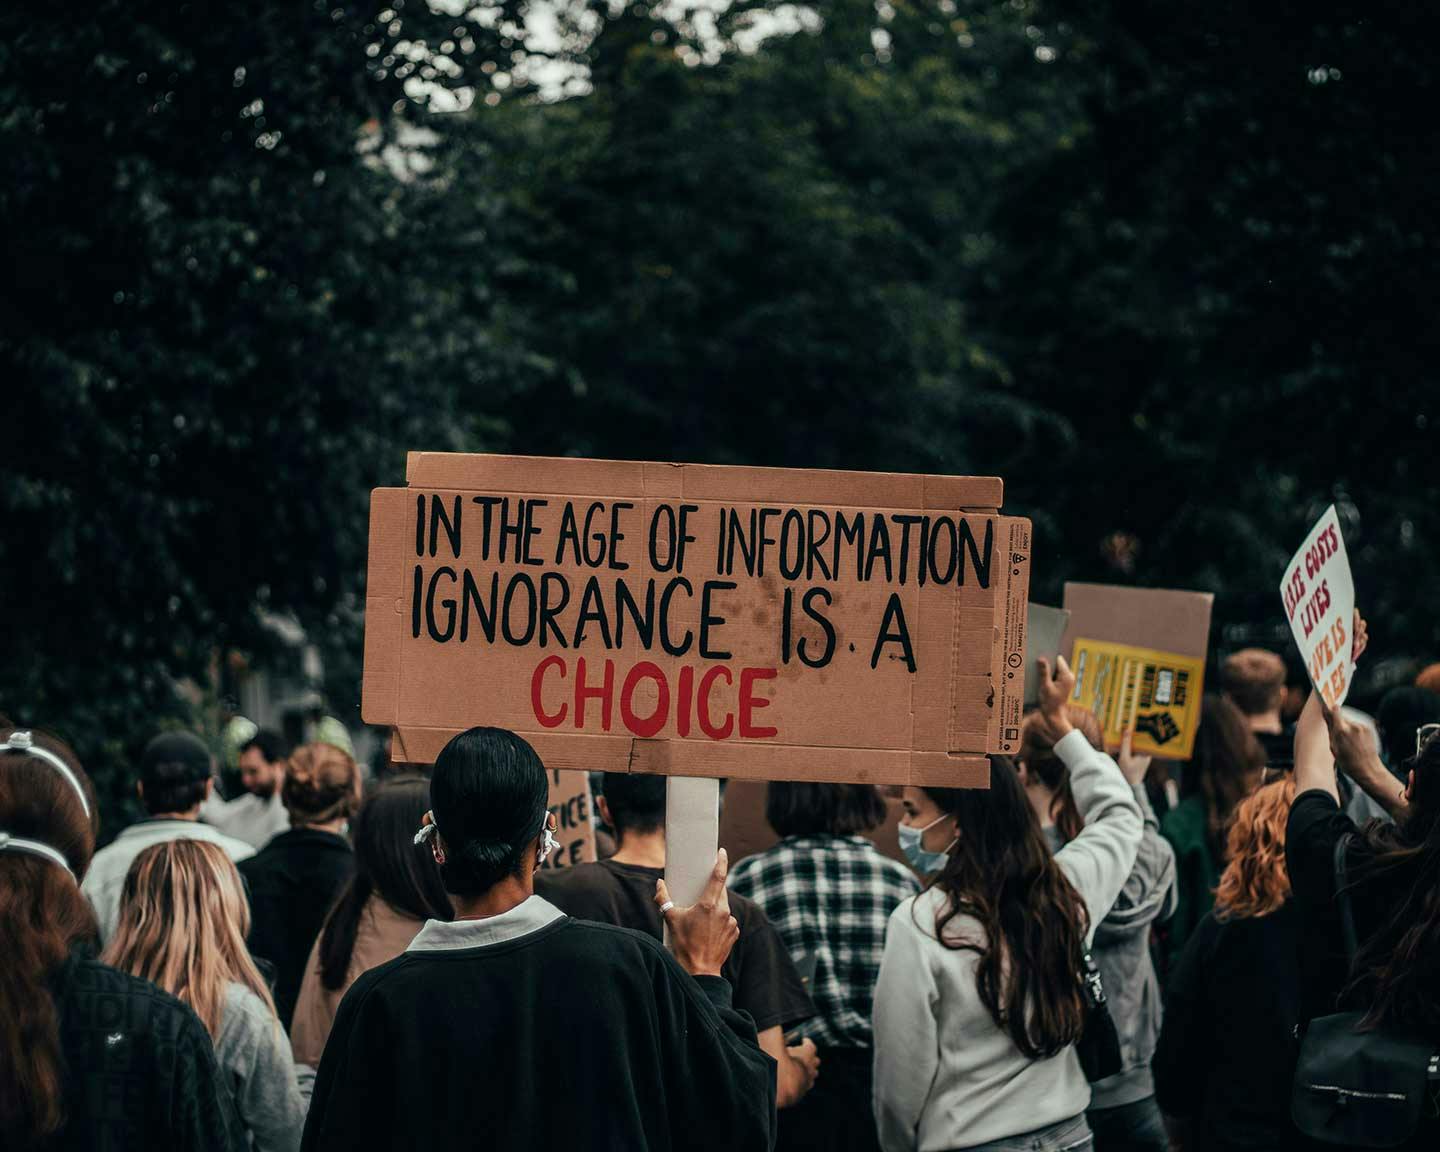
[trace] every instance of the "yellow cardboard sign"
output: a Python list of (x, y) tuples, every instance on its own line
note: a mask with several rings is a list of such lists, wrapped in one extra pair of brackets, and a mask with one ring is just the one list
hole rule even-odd
[(1204, 659), (1151, 649), (1085, 639), (1075, 639), (1071, 661), (1077, 683), (1071, 700), (1096, 714), (1108, 749), (1118, 748), (1125, 728), (1134, 726), (1134, 751), (1174, 759), (1186, 759), (1191, 755), (1200, 715), (1203, 686)]

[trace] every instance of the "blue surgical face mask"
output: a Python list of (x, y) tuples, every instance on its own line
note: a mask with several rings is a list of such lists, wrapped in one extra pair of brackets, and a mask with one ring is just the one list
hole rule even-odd
[(948, 857), (948, 850), (955, 844), (953, 839), (946, 850), (938, 852), (925, 849), (922, 843), (924, 833), (949, 817), (943, 814), (921, 829), (901, 823), (897, 829), (900, 847), (907, 859), (916, 870), (925, 876), (939, 871), (943, 868)]

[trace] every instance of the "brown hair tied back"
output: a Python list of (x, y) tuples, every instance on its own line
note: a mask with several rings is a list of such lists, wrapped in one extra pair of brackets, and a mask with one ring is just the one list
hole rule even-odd
[(328, 743), (314, 742), (297, 748), (288, 760), (282, 792), (282, 799), (294, 826), (325, 823), (353, 815), (359, 802), (359, 774), (355, 760), (341, 749)]

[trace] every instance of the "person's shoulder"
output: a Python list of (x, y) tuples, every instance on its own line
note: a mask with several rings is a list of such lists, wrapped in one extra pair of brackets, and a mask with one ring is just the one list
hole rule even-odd
[(191, 1008), (155, 984), (88, 957), (77, 956), (68, 963), (63, 992), (64, 999), (72, 1003), (90, 1005), (73, 1018), (101, 1025), (101, 1021), (115, 1029), (126, 1027), (132, 1035), (139, 1033), (162, 1045), (171, 1044), (178, 1038), (203, 1026)]
[(921, 887), (920, 881), (910, 869), (903, 864), (885, 855), (873, 844), (871, 850), (873, 855), (872, 864), (888, 881), (910, 893), (916, 893)]
[(537, 892), (555, 891), (565, 893), (613, 887), (616, 882), (613, 873), (601, 862), (588, 862), (565, 868), (538, 870), (534, 873), (534, 882)]
[(918, 917), (926, 915), (932, 917), (943, 909), (944, 895), (936, 885), (909, 895), (893, 908), (889, 915), (887, 932), (898, 927), (907, 930), (918, 927)]
[(275, 1018), (271, 1010), (257, 993), (238, 981), (232, 981), (226, 985), (225, 1003), (224, 1007), (227, 1023), (232, 1014), (239, 1020), (243, 1020), (248, 1027), (258, 1024), (269, 1026)]

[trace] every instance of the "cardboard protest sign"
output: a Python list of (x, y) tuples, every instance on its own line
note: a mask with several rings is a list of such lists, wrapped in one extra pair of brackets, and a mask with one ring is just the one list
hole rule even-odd
[(558, 869), (595, 861), (597, 857), (588, 777), (584, 772), (551, 770), (549, 787), (548, 810), (556, 815), (557, 829), (555, 836), (558, 844), (541, 867), (545, 869)]
[(1125, 728), (1134, 728), (1133, 748), (1137, 752), (1184, 760), (1191, 755), (1200, 714), (1204, 659), (1081, 638), (1075, 641), (1072, 666), (1077, 678), (1073, 701), (1097, 714), (1107, 748), (1119, 747)]
[(429, 763), (453, 735), (477, 723), (507, 727), (526, 736), (550, 767), (704, 776), (984, 786), (987, 753), (1013, 751), (1019, 738), (1030, 522), (1000, 515), (999, 479), (447, 454), (411, 454), (406, 489), (377, 489), (372, 495), (362, 711), (366, 722), (392, 726), (394, 758)]
[(1061, 646), (1077, 676), (1075, 703), (1096, 710), (1109, 748), (1117, 749), (1125, 726), (1133, 719), (1136, 728), (1135, 751), (1175, 759), (1185, 759), (1192, 755), (1203, 692), (1213, 594), (1193, 591), (1066, 583), (1062, 602), (1071, 614)]
[(1354, 671), (1351, 630), (1355, 605), (1353, 577), (1334, 505), (1326, 510), (1289, 563), (1280, 590), (1291, 629), (1314, 686), (1331, 709), (1342, 705), (1348, 694)]
[(1069, 611), (1032, 603), (1027, 606), (1026, 648), (1023, 699), (1024, 706), (1028, 708), (1038, 705), (1039, 673), (1037, 659), (1043, 656), (1052, 662), (1061, 651), (1061, 642), (1070, 617)]

